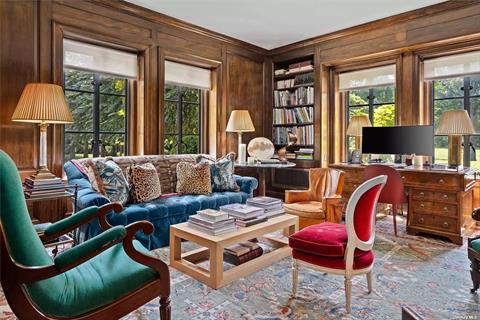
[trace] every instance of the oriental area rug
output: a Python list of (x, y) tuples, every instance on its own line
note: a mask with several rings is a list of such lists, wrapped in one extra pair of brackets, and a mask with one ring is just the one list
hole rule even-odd
[[(328, 275), (301, 267), (299, 273), (299, 282), (297, 298), (291, 299), (291, 258), (286, 258), (262, 270), (228, 285), (218, 290), (214, 290), (171, 268), (171, 295), (172, 319), (181, 320), (219, 319), (223, 320), (238, 319), (252, 320), (315, 319), (401, 319), (401, 306), (409, 306), (426, 319), (480, 320), (480, 296), (470, 293), (471, 283), (466, 245), (459, 246), (443, 240), (426, 237), (411, 236), (406, 233), (404, 220), (400, 216), (398, 237), (394, 237), (391, 216), (377, 221), (374, 251), (376, 260), (373, 270), (373, 292), (367, 295), (367, 284), (365, 276), (353, 277), (352, 312), (349, 316), (345, 314), (345, 302), (343, 278), (339, 276)], [(157, 299), (126, 316), (124, 320), (142, 320), (159, 319)], [(0, 290), (0, 319), (15, 319), (2, 292)], [(163, 261), (168, 261), (168, 248), (162, 248), (154, 251)], [(184, 247), (191, 249), (192, 245), (186, 243)]]

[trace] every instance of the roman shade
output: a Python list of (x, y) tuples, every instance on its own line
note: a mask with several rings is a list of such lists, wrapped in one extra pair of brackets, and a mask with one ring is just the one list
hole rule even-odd
[(207, 90), (211, 90), (211, 70), (179, 63), (169, 61), (165, 61), (165, 83), (169, 84), (182, 86)]
[(63, 51), (64, 67), (80, 70), (103, 73), (127, 78), (136, 79), (138, 72), (138, 62), (136, 54), (108, 48), (76, 41), (67, 39), (63, 39)]
[(480, 51), (465, 53), (429, 59), (424, 61), (424, 80), (431, 80), (443, 78), (447, 78), (470, 75), (473, 74), (480, 73)]
[(396, 78), (396, 67), (394, 64), (385, 66), (366, 69), (357, 71), (341, 73), (339, 76), (339, 90), (342, 91), (356, 90), (366, 88), (386, 86), (394, 86)]

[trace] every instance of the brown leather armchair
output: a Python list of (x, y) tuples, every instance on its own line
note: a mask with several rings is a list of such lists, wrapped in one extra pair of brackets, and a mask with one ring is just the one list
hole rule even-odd
[(340, 206), (344, 180), (344, 172), (339, 170), (327, 168), (313, 168), (309, 170), (309, 190), (285, 190), (285, 210), (287, 213), (299, 216), (300, 228), (326, 221), (340, 223), (342, 215)]

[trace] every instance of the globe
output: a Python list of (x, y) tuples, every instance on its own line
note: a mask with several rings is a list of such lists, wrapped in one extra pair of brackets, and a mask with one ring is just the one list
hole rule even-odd
[(259, 160), (263, 160), (270, 159), (274, 155), (275, 149), (273, 143), (268, 139), (264, 137), (259, 137), (253, 139), (249, 142), (247, 150), (250, 156), (255, 158)]

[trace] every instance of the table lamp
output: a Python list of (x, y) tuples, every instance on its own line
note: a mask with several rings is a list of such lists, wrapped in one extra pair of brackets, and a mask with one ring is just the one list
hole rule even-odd
[(51, 179), (56, 177), (48, 170), (47, 161), (47, 128), (49, 124), (64, 124), (73, 122), (73, 118), (66, 101), (62, 87), (57, 85), (45, 83), (31, 83), (26, 85), (23, 91), (12, 117), (12, 121), (34, 123), (38, 123), (40, 128), (40, 146), (39, 169), (36, 174), (32, 176), (32, 179), (40, 180), (41, 179)]
[(461, 139), (463, 135), (468, 135), (475, 134), (475, 130), (471, 120), (466, 110), (449, 110), (444, 112), (441, 116), (438, 127), (436, 131), (436, 135), (448, 135), (448, 163), (449, 167), (454, 168), (460, 167), (462, 163), (461, 154), (461, 146), (462, 142)]
[(371, 123), (367, 115), (357, 115), (351, 117), (346, 133), (349, 136), (355, 136), (355, 148), (352, 152), (351, 157), (351, 163), (361, 163), (361, 147), (362, 127), (372, 127)]
[(246, 145), (242, 143), (242, 136), (243, 132), (254, 132), (255, 130), (252, 120), (249, 114), (248, 110), (236, 110), (232, 111), (227, 125), (226, 132), (238, 132), (238, 148), (237, 161), (240, 163), (246, 163)]

